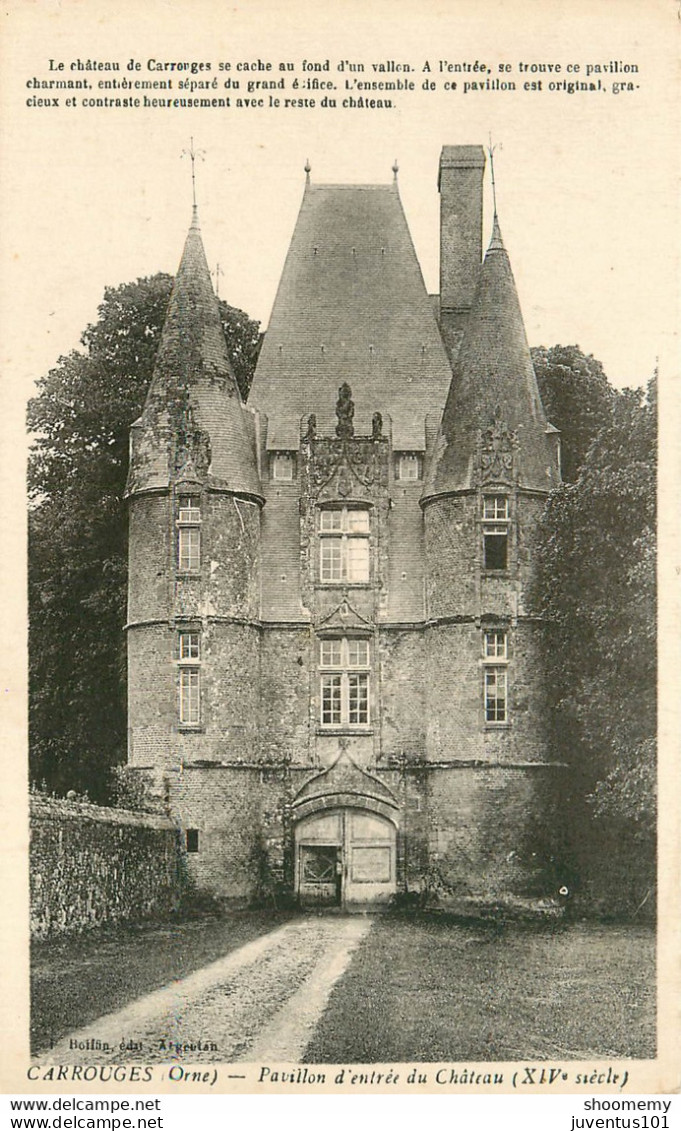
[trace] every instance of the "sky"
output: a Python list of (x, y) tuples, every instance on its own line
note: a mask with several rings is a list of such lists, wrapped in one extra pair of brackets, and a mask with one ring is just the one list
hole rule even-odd
[[(32, 394), (35, 380), (72, 347), (95, 315), (105, 287), (177, 267), (191, 212), (190, 161), (181, 155), (191, 141), (204, 153), (195, 166), (204, 244), (212, 270), (220, 263), (219, 294), (266, 325), (303, 192), (306, 159), (317, 182), (390, 182), (397, 157), (400, 191), (428, 289), (438, 290), (438, 158), (442, 144), (494, 144), (500, 222), (515, 274), (530, 345), (577, 344), (600, 359), (615, 385), (645, 384), (657, 362), (673, 364), (678, 290), (678, 213), (675, 193), (673, 88), (658, 39), (667, 5), (622, 3), (615, 27), (602, 4), (582, 8), (547, 2), (538, 18), (519, 23), (517, 2), (492, 4), (484, 21), (473, 4), (332, 5), (307, 24), (265, 18), (267, 0), (232, 9), (208, 1), (172, 8), (159, 0), (141, 12), (129, 3), (120, 8), (64, 2), (14, 8), (15, 47), (1, 80), (4, 105), (11, 104), (10, 135), (3, 154), (7, 215), (3, 284), (9, 327), (4, 343), (4, 366), (21, 401)], [(135, 56), (147, 71), (147, 58), (211, 60), (214, 75), (220, 60), (330, 59), (331, 78), (338, 59), (411, 60), (420, 89), (422, 60), (483, 60), (496, 70), (501, 60), (583, 61), (636, 60), (638, 92), (594, 95), (473, 93), (421, 92), (403, 97), (395, 111), (141, 111), (29, 108), (24, 105), (26, 76), (49, 74), (47, 59), (128, 59)], [(485, 242), (493, 220), (486, 181)], [(156, 16), (174, 11), (179, 17), (160, 24)]]

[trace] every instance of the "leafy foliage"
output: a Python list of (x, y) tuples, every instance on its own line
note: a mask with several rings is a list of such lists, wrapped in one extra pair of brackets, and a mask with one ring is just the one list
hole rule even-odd
[(544, 347), (532, 348), (531, 354), (544, 407), (549, 420), (561, 433), (561, 458), (563, 479), (567, 482), (574, 481), (592, 443), (602, 428), (607, 424), (614, 399), (616, 395), (603, 370), (601, 363), (592, 356), (583, 354), (578, 347), (557, 345), (548, 349)]
[(608, 421), (592, 441), (575, 479), (552, 494), (544, 517), (536, 563), (535, 597), (546, 624), (544, 670), (551, 713), (555, 754), (571, 766), (575, 800), (588, 799), (583, 828), (575, 827), (579, 838), (592, 822), (596, 820), (596, 838), (605, 830), (620, 852), (630, 851), (651, 863), (654, 851), (655, 791), (656, 679), (655, 617), (656, 608), (655, 541), (656, 501), (656, 391), (654, 379), (646, 390), (626, 390), (611, 397)]
[[(128, 466), (128, 430), (143, 408), (171, 289), (172, 277), (160, 274), (106, 290), (97, 321), (86, 329), (81, 339), (84, 349), (65, 356), (38, 384), (39, 394), (29, 403), (28, 427), (36, 436), (29, 462), (29, 494), (34, 506), (29, 517), (29, 716), (31, 776), (58, 792), (87, 790), (94, 800), (108, 800), (111, 767), (125, 758), (126, 712), (124, 632), (127, 590), (127, 518), (123, 498)], [(246, 398), (259, 347), (259, 326), (240, 311), (221, 303), (221, 314), (231, 358), (242, 396)]]

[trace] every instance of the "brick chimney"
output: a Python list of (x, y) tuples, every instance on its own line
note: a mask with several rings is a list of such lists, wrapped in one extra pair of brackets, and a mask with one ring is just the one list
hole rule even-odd
[(482, 146), (464, 145), (460, 146), (444, 146), (441, 153), (438, 180), (441, 204), (440, 269), (440, 321), (443, 337), (451, 359), (455, 360), (474, 294), (482, 258), (482, 186), (485, 158)]

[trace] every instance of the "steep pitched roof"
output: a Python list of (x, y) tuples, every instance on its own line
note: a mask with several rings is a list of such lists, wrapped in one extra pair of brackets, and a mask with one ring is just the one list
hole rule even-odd
[[(248, 422), (231, 366), (199, 228), (196, 207), (169, 302), (147, 400), (140, 420), (133, 427), (133, 446), (128, 492), (154, 486), (165, 486), (184, 469), (185, 478), (205, 477), (208, 484), (255, 496), (262, 495)], [(197, 463), (203, 464), (203, 472), (197, 471)]]
[(475, 468), (480, 434), (496, 423), (514, 437), (514, 473), (520, 486), (546, 492), (559, 483), (554, 444), (551, 440), (530, 354), (511, 266), (495, 215), (492, 237), (482, 267), (467, 327), (463, 338), (422, 498), (472, 487), (475, 482)]
[(355, 433), (371, 434), (371, 419), (376, 410), (392, 420), (395, 447), (423, 448), (425, 414), (442, 410), (452, 374), (417, 260), (396, 185), (307, 185), (248, 402), (268, 416), (268, 448), (297, 448), (302, 417), (315, 412), (319, 435), (333, 435), (336, 426), (335, 409), (339, 387), (345, 380), (350, 384), (355, 405)]

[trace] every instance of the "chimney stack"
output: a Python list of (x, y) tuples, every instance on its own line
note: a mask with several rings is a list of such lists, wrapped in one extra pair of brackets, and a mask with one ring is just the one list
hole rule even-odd
[(441, 202), (440, 267), (440, 320), (443, 337), (451, 358), (455, 359), (467, 317), (471, 307), (482, 259), (482, 187), (485, 157), (482, 145), (444, 146), (441, 153), (438, 182)]

